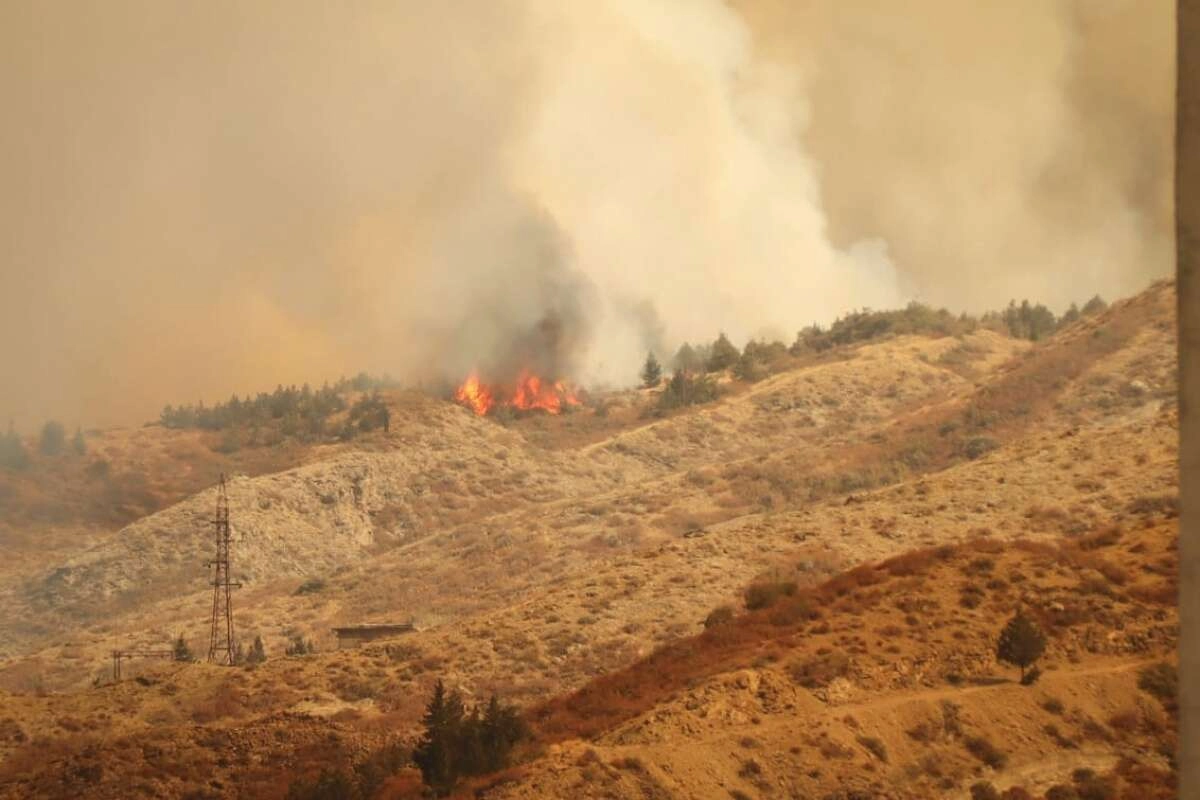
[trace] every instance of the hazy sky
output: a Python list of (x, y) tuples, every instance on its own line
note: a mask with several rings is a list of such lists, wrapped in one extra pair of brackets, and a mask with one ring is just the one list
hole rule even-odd
[(810, 0), (588, 0), (443, 0), (437, 3), (10, 1), (0, 5), (0, 364), (0, 414), (28, 429), (50, 415), (85, 425), (138, 422), (169, 402), (204, 400), (367, 369), (415, 377), (457, 376), (476, 364), (495, 362), (549, 310), (568, 320), (575, 378), (617, 382), (634, 379), (643, 350), (727, 331), (737, 340), (764, 332), (790, 339), (798, 327), (857, 307), (897, 305), (913, 298), (975, 311), (1028, 295), (1057, 307), (1091, 295), (1124, 296), (1169, 273), (1174, 27), (1171, 0)]

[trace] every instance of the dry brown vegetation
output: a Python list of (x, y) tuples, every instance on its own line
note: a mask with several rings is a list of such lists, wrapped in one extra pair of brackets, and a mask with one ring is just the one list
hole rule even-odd
[[(7, 565), (0, 594), (16, 612), (0, 628), (0, 796), (220, 796), (250, 786), (252, 796), (282, 797), (295, 776), (314, 780), (324, 766), (348, 768), (395, 739), (410, 741), (430, 687), (437, 677), (477, 698), (494, 692), (525, 705), (539, 735), (525, 765), (467, 788), (494, 797), (824, 796), (842, 788), (865, 797), (962, 797), (979, 781), (1038, 797), (1087, 768), (1128, 796), (1155, 797), (1172, 773), (1167, 753), (1174, 734), (1170, 655), (1175, 635), (1175, 443), (1170, 287), (1159, 286), (1033, 346), (979, 330), (960, 339), (900, 336), (799, 357), (795, 368), (754, 382), (729, 384), (720, 401), (656, 419), (643, 417), (652, 389), (593, 398), (593, 406), (561, 416), (492, 421), (420, 395), (393, 395), (390, 434), (305, 452), (255, 448), (280, 461), (259, 478), (238, 476), (231, 485), (247, 585), (238, 593), (239, 630), (263, 637), (270, 658), (250, 670), (132, 663), (124, 683), (106, 681), (107, 651), (182, 634), (200, 651), (207, 600), (202, 563), (207, 495), (187, 500), (117, 531), (46, 523), (47, 542)], [(222, 460), (252, 457), (194, 450), (197, 434), (150, 428), (112, 434), (130, 471), (147, 468), (155, 503), (192, 491)], [(1018, 605), (1023, 605), (1049, 635), (1042, 676), (1031, 688), (995, 662), (995, 634)], [(334, 652), (329, 626), (412, 616), (419, 630), (400, 641)], [(413, 796), (412, 773), (385, 783), (379, 797)], [(317, 654), (284, 657), (297, 636), (317, 641)]]

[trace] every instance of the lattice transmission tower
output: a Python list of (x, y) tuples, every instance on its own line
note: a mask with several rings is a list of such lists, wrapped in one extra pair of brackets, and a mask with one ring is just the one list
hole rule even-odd
[(206, 565), (213, 568), (213, 592), (210, 643), (207, 661), (211, 663), (235, 664), (235, 645), (232, 603), (232, 589), (241, 585), (231, 581), (230, 564), (230, 551), (231, 533), (225, 476), (222, 472), (219, 482), (215, 516), (212, 522), (215, 532), (216, 556)]

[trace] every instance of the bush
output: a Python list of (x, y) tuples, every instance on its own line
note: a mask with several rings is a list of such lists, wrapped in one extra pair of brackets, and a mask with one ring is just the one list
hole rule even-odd
[(1160, 701), (1165, 708), (1172, 711), (1177, 707), (1178, 689), (1178, 676), (1176, 668), (1168, 664), (1162, 662), (1145, 667), (1139, 671), (1138, 680), (1138, 687)]
[(999, 750), (986, 738), (979, 736), (965, 738), (964, 743), (967, 750), (974, 756), (989, 767), (999, 770), (1007, 764), (1007, 756)]
[(309, 578), (302, 583), (295, 591), (294, 595), (307, 595), (322, 592), (326, 587), (326, 582), (320, 578)]
[(980, 781), (973, 784), (970, 789), (971, 800), (1000, 800), (1000, 793), (990, 782)]
[(795, 581), (763, 581), (750, 584), (744, 592), (745, 607), (749, 610), (755, 610), (769, 607), (784, 597), (795, 596), (798, 587)]
[(789, 669), (790, 676), (797, 684), (810, 689), (821, 688), (827, 686), (835, 679), (843, 676), (849, 671), (850, 661), (847, 655), (839, 651), (815, 655), (805, 660), (793, 663)]
[(1064, 706), (1062, 702), (1056, 698), (1048, 698), (1042, 702), (1042, 708), (1051, 714), (1060, 715), (1064, 712)]
[(315, 653), (316, 649), (314, 644), (311, 640), (307, 640), (301, 635), (294, 635), (285, 649), (285, 655), (292, 656), (302, 656)]
[(734, 611), (729, 605), (722, 605), (710, 612), (705, 619), (703, 624), (706, 629), (729, 623), (734, 619)]
[(997, 441), (989, 437), (973, 437), (966, 442), (963, 446), (963, 453), (968, 459), (973, 460), (977, 459), (999, 447)]
[(864, 747), (882, 762), (887, 763), (889, 760), (888, 752), (883, 741), (875, 737), (869, 737), (860, 735), (857, 738), (858, 743)]

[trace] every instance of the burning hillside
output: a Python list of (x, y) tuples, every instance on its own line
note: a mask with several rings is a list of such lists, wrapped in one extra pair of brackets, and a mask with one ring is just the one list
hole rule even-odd
[(513, 381), (495, 383), (482, 381), (476, 372), (472, 372), (454, 393), (455, 400), (481, 416), (487, 415), (496, 408), (510, 408), (521, 411), (539, 410), (552, 414), (559, 414), (564, 407), (580, 405), (580, 401), (576, 393), (565, 380), (546, 380), (528, 369), (522, 369)]

